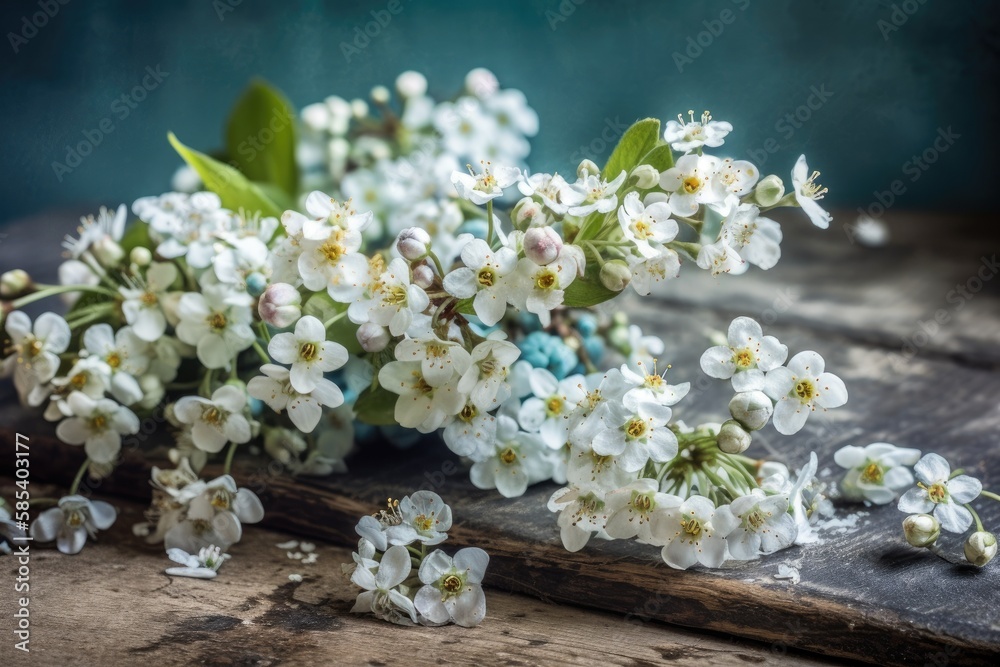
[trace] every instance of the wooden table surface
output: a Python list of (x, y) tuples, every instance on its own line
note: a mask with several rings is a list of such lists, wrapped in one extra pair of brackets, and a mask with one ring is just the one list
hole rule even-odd
[[(578, 659), (588, 662), (589, 650), (606, 650), (630, 665), (681, 657), (751, 662), (776, 659), (767, 647), (794, 647), (834, 657), (883, 664), (985, 664), (1000, 653), (1000, 576), (996, 562), (982, 571), (961, 564), (961, 542), (953, 539), (944, 554), (952, 563), (906, 546), (898, 529), (903, 515), (893, 507), (837, 506), (847, 525), (823, 533), (822, 544), (794, 548), (752, 563), (733, 563), (718, 571), (672, 571), (659, 560), (658, 550), (633, 544), (601, 543), (572, 555), (561, 548), (554, 518), (543, 506), (553, 487), (541, 484), (513, 502), (473, 488), (443, 446), (401, 453), (379, 444), (350, 459), (351, 475), (302, 482), (269, 472), (265, 462), (248, 460), (235, 467), (236, 479), (260, 492), (268, 513), (266, 527), (346, 545), (354, 542), (353, 522), (385, 500), (421, 488), (435, 488), (454, 508), (456, 522), (450, 546), (481, 545), (493, 556), (487, 580), (499, 628), (521, 638), (516, 613), (546, 614), (543, 634), (550, 644), (584, 646), (575, 632), (595, 639)], [(810, 421), (798, 436), (783, 439), (768, 429), (748, 453), (781, 458), (798, 467), (816, 450), (823, 479), (834, 479), (833, 452), (845, 444), (863, 445), (882, 440), (943, 454), (995, 490), (1000, 486), (1000, 280), (996, 280), (997, 235), (983, 236), (981, 219), (898, 214), (888, 216), (893, 240), (887, 248), (873, 249), (852, 244), (840, 223), (824, 233), (793, 217), (785, 226), (784, 258), (774, 270), (715, 280), (689, 268), (657, 298), (627, 300), (625, 307), (636, 322), (666, 339), (672, 382), (692, 381), (695, 389), (674, 411), (688, 423), (718, 419), (725, 411), (727, 388), (701, 380), (697, 362), (710, 330), (723, 330), (734, 315), (756, 316), (794, 352), (814, 348), (847, 384), (851, 397), (847, 406)], [(35, 477), (66, 484), (80, 462), (78, 451), (52, 442), (50, 428), (10, 403), (0, 409), (0, 435), (10, 448), (13, 431), (29, 432), (42, 457)], [(35, 257), (39, 274), (51, 270), (57, 246), (52, 240), (69, 225), (48, 214), (9, 228), (0, 252), (4, 267)], [(98, 589), (116, 586), (100, 564), (144, 558), (144, 548), (127, 539), (99, 557), (53, 558), (51, 576), (64, 571)], [(680, 648), (684, 641), (653, 620), (764, 642), (761, 654), (714, 644), (700, 655), (688, 649), (648, 653), (666, 636)], [(404, 649), (405, 633), (344, 617), (349, 593), (308, 579), (293, 594), (311, 591), (344, 626)], [(200, 633), (183, 620), (209, 614), (191, 594), (180, 597), (197, 612), (173, 611), (160, 594), (143, 597), (143, 615), (174, 620), (142, 623), (160, 633)], [(513, 660), (550, 665), (558, 655), (511, 654), (511, 642), (502, 632), (496, 645), (448, 633), (462, 642), (447, 659), (465, 663), (467, 651), (482, 650), (488, 665)], [(99, 492), (146, 500), (148, 459), (132, 454)], [(284, 575), (258, 581), (240, 571), (239, 582), (218, 585), (264, 587), (249, 595), (278, 602), (295, 599)], [(263, 531), (251, 530), (234, 551), (233, 571), (271, 557), (258, 540), (281, 542)], [(616, 612), (595, 615), (506, 596), (496, 588)], [(780, 563), (798, 567), (799, 584), (774, 578)], [(1000, 530), (1000, 507), (983, 505), (983, 521)], [(148, 589), (187, 587), (160, 576)], [(445, 635), (415, 629), (437, 646)], [(246, 617), (230, 611), (219, 627)], [(494, 616), (490, 616), (474, 637), (486, 636)]]

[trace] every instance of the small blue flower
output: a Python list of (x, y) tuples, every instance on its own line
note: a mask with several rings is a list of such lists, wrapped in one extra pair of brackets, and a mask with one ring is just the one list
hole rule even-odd
[(573, 371), (579, 364), (579, 359), (575, 352), (564, 343), (560, 338), (541, 331), (536, 331), (531, 333), (520, 342), (518, 346), (522, 352), (522, 358), (528, 361), (533, 367), (546, 369), (553, 373), (557, 379), (563, 379)]

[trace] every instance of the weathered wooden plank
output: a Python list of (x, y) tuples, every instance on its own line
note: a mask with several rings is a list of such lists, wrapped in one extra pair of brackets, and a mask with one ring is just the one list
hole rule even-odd
[[(18, 653), (11, 646), (12, 618), (5, 613), (0, 621), (0, 661), (9, 664), (60, 665), (64, 664), (251, 665), (259, 667), (326, 664), (349, 665), (512, 665), (517, 664), (638, 666), (668, 661), (678, 665), (821, 664), (825, 662), (786, 651), (786, 646), (744, 642), (681, 630), (656, 623), (625, 622), (620, 615), (583, 610), (489, 589), (487, 617), (479, 628), (396, 628), (368, 617), (349, 614), (356, 590), (342, 574), (340, 564), (351, 560), (349, 549), (317, 544), (318, 562), (305, 566), (274, 546), (289, 540), (290, 534), (262, 529), (250, 530), (214, 582), (165, 576), (162, 569), (171, 565), (160, 548), (132, 539), (129, 526), (142, 518), (140, 504), (112, 499), (121, 513), (116, 526), (73, 558), (35, 544), (32, 550), (30, 604), (32, 627), (30, 656)], [(0, 481), (0, 495), (11, 496), (13, 484)], [(296, 584), (287, 577), (299, 573), (304, 579)]]

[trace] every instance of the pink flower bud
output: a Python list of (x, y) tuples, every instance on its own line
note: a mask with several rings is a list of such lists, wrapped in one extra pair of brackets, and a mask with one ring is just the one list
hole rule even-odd
[(539, 265), (547, 265), (557, 258), (563, 246), (561, 237), (550, 227), (533, 227), (526, 231), (523, 240), (524, 255)]
[(517, 229), (524, 229), (533, 226), (545, 223), (547, 217), (544, 210), (541, 205), (529, 197), (524, 197), (515, 206), (512, 214), (512, 218)]
[(301, 296), (296, 288), (286, 283), (276, 283), (269, 285), (259, 300), (258, 307), (258, 312), (262, 320), (269, 325), (280, 328), (289, 327), (301, 317)]
[(397, 238), (397, 249), (402, 257), (411, 261), (419, 260), (427, 255), (431, 240), (430, 236), (424, 229), (417, 227), (412, 227), (404, 229), (400, 232)]
[(435, 275), (433, 269), (426, 264), (419, 264), (413, 268), (412, 272), (413, 276), (412, 280), (414, 284), (426, 290), (433, 284)]
[(368, 322), (361, 325), (357, 331), (357, 339), (362, 348), (367, 352), (379, 352), (385, 349), (390, 341), (391, 337), (386, 328), (372, 322)]

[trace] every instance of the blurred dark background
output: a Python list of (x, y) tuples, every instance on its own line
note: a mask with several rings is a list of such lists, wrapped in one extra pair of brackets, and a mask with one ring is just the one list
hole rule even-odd
[[(0, 175), (0, 222), (46, 208), (82, 201), (115, 204), (169, 189), (169, 178), (180, 161), (165, 140), (170, 129), (188, 144), (205, 149), (218, 147), (227, 110), (251, 77), (259, 74), (284, 90), (298, 108), (330, 95), (365, 96), (377, 82), (390, 86), (399, 72), (415, 68), (429, 76), (432, 94), (450, 97), (473, 66), (495, 70), (503, 86), (521, 88), (540, 115), (542, 127), (529, 162), (533, 168), (572, 171), (571, 159), (604, 157), (611, 149), (600, 138), (604, 129), (650, 115), (668, 119), (683, 111), (708, 109), (737, 126), (725, 145), (731, 155), (750, 158), (785, 178), (800, 151), (822, 172), (831, 207), (878, 209), (879, 198), (891, 208), (981, 212), (993, 209), (997, 130), (998, 14), (995, 3), (934, 0), (847, 0), (840, 2), (794, 0), (714, 0), (709, 2), (560, 0), (494, 2), (393, 0), (343, 2), (238, 0), (194, 0), (144, 4), (115, 0), (37, 0), (6, 2), (0, 11), (2, 116)], [(52, 163), (67, 164), (67, 148), (85, 140), (85, 131), (102, 141), (68, 173)], [(155, 84), (144, 100), (127, 108), (117, 99), (144, 81)], [(382, 18), (375, 37), (355, 40), (369, 22)]]

